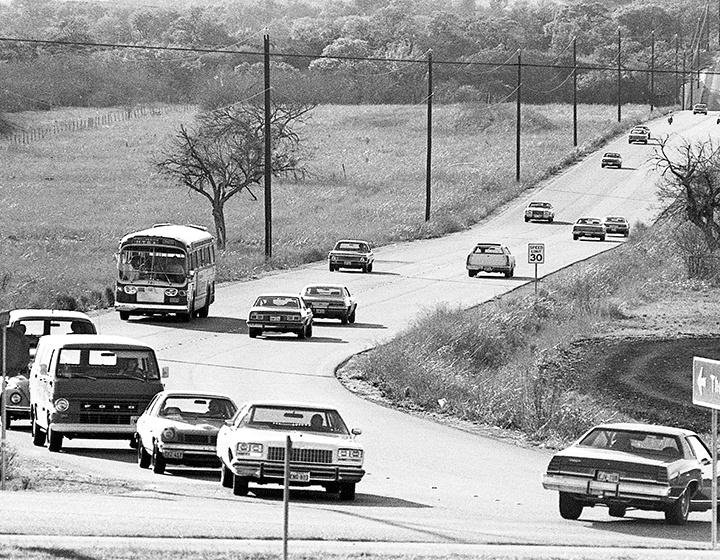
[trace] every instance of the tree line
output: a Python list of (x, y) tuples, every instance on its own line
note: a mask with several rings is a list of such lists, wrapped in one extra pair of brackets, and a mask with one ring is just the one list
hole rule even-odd
[[(515, 54), (521, 48), (523, 60), (523, 99), (529, 103), (567, 102), (573, 99), (572, 66), (578, 63), (577, 97), (583, 103), (615, 103), (619, 44), (623, 102), (645, 103), (652, 92), (657, 104), (672, 105), (677, 98), (677, 69), (696, 69), (704, 63), (718, 26), (703, 0), (658, 0), (654, 3), (615, 0), (562, 3), (550, 0), (508, 2), (497, 0), (480, 7), (472, 0), (329, 0), (322, 2), (295, 0), (236, 0), (186, 8), (137, 6), (45, 0), (14, 0), (0, 6), (0, 82), (3, 92), (0, 111), (42, 110), (65, 106), (106, 107), (150, 102), (199, 103), (210, 109), (244, 94), (261, 76), (262, 44), (265, 33), (271, 38), (274, 89), (291, 100), (303, 103), (419, 103), (426, 95), (427, 56), (432, 51), (435, 98), (437, 102), (502, 101), (511, 98), (516, 86)], [(44, 42), (11, 41), (7, 39), (36, 39)]]

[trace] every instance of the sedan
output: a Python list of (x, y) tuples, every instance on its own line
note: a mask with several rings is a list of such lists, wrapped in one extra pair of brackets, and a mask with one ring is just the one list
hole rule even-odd
[(217, 454), (221, 462), (221, 483), (223, 487), (232, 488), (235, 495), (244, 496), (249, 493), (249, 483), (283, 485), (285, 480), (285, 456), (289, 438), (291, 447), (288, 480), (291, 486), (322, 486), (329, 493), (338, 494), (341, 500), (354, 500), (356, 484), (364, 477), (364, 449), (354, 438), (362, 433), (358, 428), (349, 430), (338, 411), (333, 406), (296, 402), (270, 401), (251, 401), (246, 403), (231, 423), (224, 425), (219, 432), (217, 442)]
[(705, 443), (692, 431), (674, 427), (628, 423), (615, 423), (596, 426), (587, 432), (575, 443), (554, 455), (550, 462), (542, 482), (544, 489), (559, 491), (559, 513), (565, 519), (579, 519), (585, 507), (607, 506), (611, 517), (623, 517), (628, 509), (663, 511), (668, 524), (685, 525), (690, 511), (706, 511), (711, 509), (712, 467), (711, 455)]
[(622, 168), (622, 157), (620, 153), (614, 152), (606, 152), (603, 156), (601, 162), (601, 168), (609, 167)]
[(626, 218), (622, 216), (606, 216), (603, 221), (607, 234), (619, 234), (628, 237), (629, 235), (630, 227)]
[(606, 229), (603, 221), (595, 217), (580, 217), (575, 223), (572, 230), (573, 239), (577, 240), (582, 237), (598, 238), (600, 241), (604, 241), (606, 236)]
[(368, 242), (359, 240), (346, 239), (338, 241), (328, 255), (329, 271), (333, 272), (342, 268), (346, 268), (359, 269), (367, 273), (372, 272), (374, 259), (374, 254)]
[(215, 450), (218, 430), (225, 422), (233, 417), (237, 411), (237, 407), (231, 398), (221, 394), (178, 391), (162, 391), (155, 396), (141, 416), (137, 420), (135, 438), (138, 464), (142, 468), (152, 467), (155, 473), (162, 474), (169, 464), (199, 467), (218, 467), (219, 463)]
[(278, 293), (259, 295), (250, 310), (247, 322), (249, 337), (254, 339), (265, 331), (269, 331), (281, 333), (292, 332), (302, 339), (312, 337), (313, 313), (302, 297), (297, 294), (291, 294)]
[(330, 318), (339, 319), (342, 324), (355, 323), (357, 303), (346, 286), (333, 284), (311, 284), (304, 287), (301, 292), (301, 296), (312, 310), (314, 318)]
[(552, 223), (554, 220), (555, 215), (553, 206), (550, 202), (540, 201), (532, 201), (527, 206), (524, 212), (524, 219), (526, 223), (532, 220), (543, 220)]

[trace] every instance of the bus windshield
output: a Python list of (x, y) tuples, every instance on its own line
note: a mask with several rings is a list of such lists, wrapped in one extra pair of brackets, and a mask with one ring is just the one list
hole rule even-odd
[(119, 280), (126, 282), (156, 283), (180, 285), (185, 284), (187, 276), (185, 253), (180, 249), (166, 248), (159, 249), (155, 248), (127, 247), (120, 252), (118, 263)]

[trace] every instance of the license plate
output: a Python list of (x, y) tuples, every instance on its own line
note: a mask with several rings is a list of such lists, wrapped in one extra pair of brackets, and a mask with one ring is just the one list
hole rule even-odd
[(313, 304), (313, 308), (327, 308), (329, 304), (327, 303), (322, 303), (318, 302), (320, 303), (315, 303)]
[(162, 453), (164, 454), (166, 458), (171, 459), (182, 459), (183, 457), (183, 451), (181, 450), (167, 450)]
[(619, 473), (615, 472), (598, 471), (596, 477), (598, 481), (602, 482), (619, 483)]
[(290, 471), (289, 476), (289, 481), (302, 482), (310, 482), (310, 472), (304, 472)]
[(352, 263), (352, 261), (344, 261), (344, 264), (347, 265), (351, 265)]
[(322, 308), (318, 308), (313, 310), (315, 313), (319, 315), (324, 314), (326, 313), (326, 309)]
[(281, 319), (281, 317), (279, 316), (270, 316), (270, 321), (277, 322), (279, 322)]

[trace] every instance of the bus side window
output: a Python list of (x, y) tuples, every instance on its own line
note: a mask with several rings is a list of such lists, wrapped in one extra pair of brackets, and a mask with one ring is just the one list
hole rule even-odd
[(191, 269), (195, 271), (198, 267), (198, 259), (197, 250), (193, 250), (191, 254)]
[(215, 262), (215, 249), (214, 245), (210, 245), (209, 247), (210, 253), (210, 260), (211, 264), (214, 264)]

